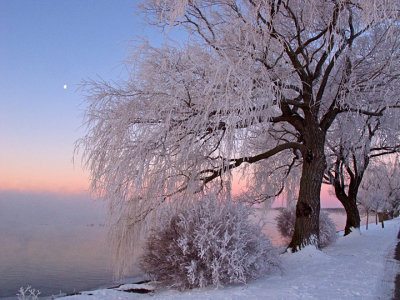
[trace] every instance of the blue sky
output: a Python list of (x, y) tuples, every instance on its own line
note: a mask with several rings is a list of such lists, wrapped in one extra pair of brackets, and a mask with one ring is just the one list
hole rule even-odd
[[(116, 0), (36, 0), (1, 0), (0, 5), (0, 176), (0, 189), (68, 191), (80, 190), (87, 185), (87, 175), (82, 172), (79, 164), (72, 165), (73, 144), (83, 133), (81, 125), (84, 106), (82, 92), (77, 90), (82, 80), (99, 78), (117, 80), (124, 76), (123, 62), (135, 40), (147, 36), (152, 44), (161, 43), (164, 37), (162, 33), (146, 25), (136, 7), (138, 1)], [(67, 84), (67, 90), (62, 87)]]

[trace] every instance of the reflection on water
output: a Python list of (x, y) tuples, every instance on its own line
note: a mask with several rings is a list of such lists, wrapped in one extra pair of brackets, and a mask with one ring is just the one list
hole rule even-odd
[[(0, 192), (0, 297), (14, 297), (20, 287), (29, 285), (41, 291), (41, 296), (45, 296), (90, 289), (109, 284), (113, 279), (110, 254), (106, 244), (106, 233), (103, 224), (105, 214), (100, 203), (89, 200), (87, 196), (74, 197), (70, 196), (64, 198), (52, 195), (32, 195)], [(276, 209), (260, 214), (266, 224), (265, 232), (271, 239), (275, 246), (284, 245), (286, 241), (282, 240), (277, 231), (275, 218), (278, 212)], [(329, 211), (339, 231), (344, 229), (346, 217), (343, 210)]]

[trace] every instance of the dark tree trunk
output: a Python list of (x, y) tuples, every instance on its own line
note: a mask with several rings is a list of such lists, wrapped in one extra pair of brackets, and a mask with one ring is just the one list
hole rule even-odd
[(346, 223), (344, 235), (346, 236), (352, 232), (352, 228), (357, 229), (361, 228), (360, 227), (360, 217), (358, 208), (355, 199), (352, 199), (348, 197), (347, 196), (345, 201), (340, 200), (339, 198), (340, 201), (343, 205), (345, 209), (347, 218), (346, 219)]
[[(361, 220), (360, 219), (359, 211), (357, 205), (357, 201), (356, 201), (358, 192), (365, 170), (369, 163), (369, 157), (364, 155), (363, 160), (364, 160), (363, 167), (357, 167), (356, 155), (353, 155), (353, 169), (351, 168), (349, 163), (345, 163), (346, 159), (342, 156), (337, 159), (335, 166), (335, 176), (331, 182), (334, 187), (337, 199), (341, 202), (345, 209), (347, 218), (346, 223), (344, 235), (346, 236), (352, 232), (352, 228), (359, 229)], [(347, 190), (346, 187), (346, 178), (343, 174), (343, 165), (344, 165), (350, 179)]]
[(293, 252), (294, 252), (308, 245), (314, 245), (319, 248), (319, 224), (320, 202), (320, 195), (323, 177), (325, 169), (326, 163), (324, 152), (324, 137), (322, 133), (314, 135), (314, 139), (310, 139), (310, 146), (306, 153), (302, 153), (303, 157), (303, 163), (299, 194), (296, 209), (296, 219), (294, 233), (291, 242), (288, 247)]
[(352, 192), (350, 196), (346, 195), (344, 191), (339, 187), (335, 185), (335, 192), (337, 199), (341, 202), (345, 209), (346, 213), (346, 223), (344, 235), (346, 236), (352, 232), (352, 228), (359, 229), (360, 227), (360, 216), (355, 197), (352, 197), (353, 193)]

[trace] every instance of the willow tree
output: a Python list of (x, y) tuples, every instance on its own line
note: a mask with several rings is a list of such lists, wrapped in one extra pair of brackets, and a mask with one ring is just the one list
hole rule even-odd
[[(399, 92), (399, 1), (373, 0), (302, 1), (298, 0), (259, 0), (239, 1), (225, 0), (161, 1), (144, 1), (142, 9), (151, 24), (168, 29), (175, 26), (187, 33), (187, 43), (152, 47), (148, 44), (137, 46), (129, 80), (114, 85), (104, 82), (89, 82), (87, 86), (89, 105), (86, 117), (87, 133), (79, 142), (86, 164), (92, 175), (92, 188), (110, 200), (111, 214), (115, 223), (118, 249), (122, 256), (131, 245), (131, 233), (155, 214), (165, 201), (173, 201), (181, 194), (191, 195), (214, 181), (229, 182), (231, 171), (239, 166), (275, 163), (275, 156), (290, 155), (286, 160), (301, 162), (301, 169), (294, 235), (289, 247), (294, 251), (311, 244), (318, 246), (320, 199), (320, 191), (326, 166), (325, 147), (327, 132), (338, 115), (347, 112), (379, 116), (381, 108), (397, 104)], [(254, 147), (255, 141), (266, 148)]]

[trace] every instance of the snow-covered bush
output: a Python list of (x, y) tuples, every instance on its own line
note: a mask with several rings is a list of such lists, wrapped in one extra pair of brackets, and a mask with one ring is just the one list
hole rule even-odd
[(334, 223), (327, 213), (323, 212), (320, 213), (319, 224), (319, 232), (320, 230), (319, 243), (320, 247), (323, 248), (331, 244), (336, 240), (337, 236), (336, 231), (336, 227)]
[(249, 221), (249, 216), (254, 212), (251, 208), (242, 204), (230, 202), (222, 202), (212, 198), (207, 197), (195, 202), (191, 206), (177, 211), (170, 210), (164, 214), (159, 225), (154, 228), (146, 243), (144, 254), (141, 259), (141, 267), (152, 279), (164, 285), (182, 290), (190, 288), (203, 287), (210, 285), (218, 287), (230, 283), (245, 283), (249, 280), (257, 278), (280, 267), (280, 263), (277, 251), (273, 247), (271, 243), (262, 233), (260, 226)]
[(278, 230), (283, 237), (287, 238), (291, 238), (293, 235), (296, 215), (295, 214), (295, 210), (291, 209), (282, 209), (279, 213), (277, 217), (275, 219), (277, 223), (277, 226)]
[(21, 287), (19, 290), (17, 294), (18, 300), (37, 300), (39, 295), (40, 295), (40, 291), (35, 289), (30, 286), (25, 287), (27, 288)]
[[(322, 248), (327, 246), (335, 241), (337, 236), (336, 233), (336, 226), (327, 213), (323, 212), (320, 212), (319, 223), (320, 236), (319, 239), (319, 246)], [(290, 238), (293, 236), (296, 217), (295, 210), (291, 209), (282, 209), (276, 218), (278, 230), (282, 236), (286, 238)]]

